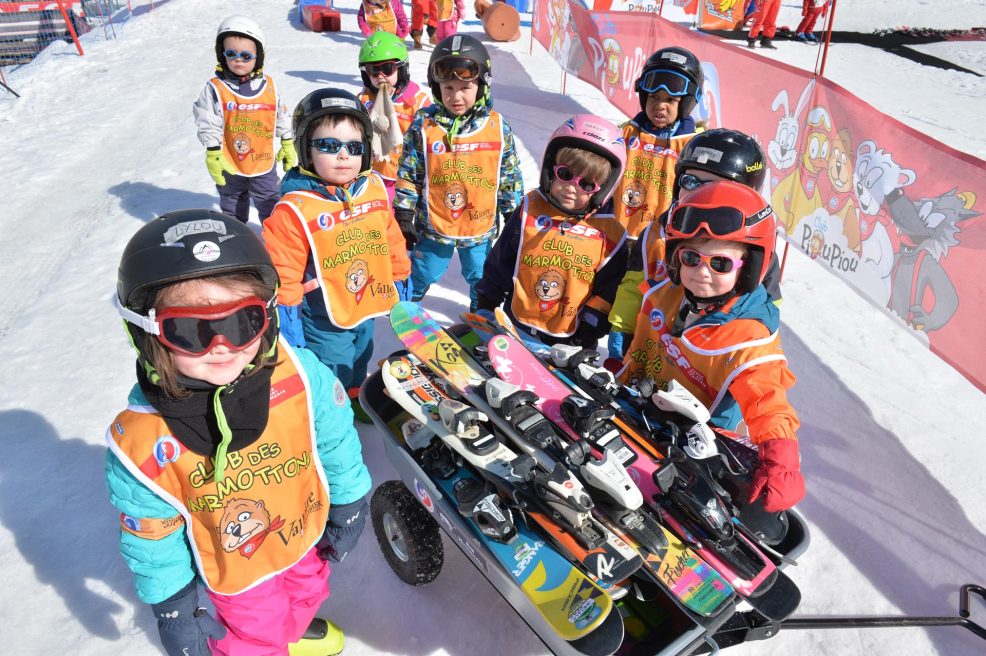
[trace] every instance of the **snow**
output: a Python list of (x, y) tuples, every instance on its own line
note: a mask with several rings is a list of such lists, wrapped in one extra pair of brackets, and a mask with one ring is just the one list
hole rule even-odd
[[(192, 126), (190, 105), (211, 72), (214, 28), (226, 14), (249, 13), (263, 25), (268, 37), (268, 67), (290, 105), (323, 84), (357, 90), (355, 0), (341, 0), (344, 33), (318, 36), (288, 22), (296, 10), (285, 1), (222, 0), (208, 3), (168, 2), (115, 28), (119, 39), (104, 41), (100, 29), (86, 36), (86, 57), (59, 43), (6, 77), (23, 98), (0, 97), (0, 274), (6, 285), (0, 297), (0, 441), (0, 551), (7, 556), (0, 577), (0, 612), (4, 616), (5, 653), (161, 654), (152, 614), (135, 598), (131, 575), (117, 552), (117, 519), (102, 481), (103, 433), (133, 382), (133, 359), (112, 305), (117, 262), (125, 241), (143, 222), (172, 209), (218, 205)], [(961, 583), (986, 583), (986, 513), (981, 494), (984, 395), (890, 320), (809, 259), (792, 252), (785, 272), (783, 315), (785, 348), (799, 382), (791, 397), (803, 420), (800, 435), (809, 494), (800, 507), (812, 530), (812, 546), (791, 574), (804, 593), (800, 615), (879, 614), (955, 615)], [(368, 529), (357, 551), (332, 574), (332, 596), (323, 611), (347, 630), (347, 654), (544, 654), (544, 646), (448, 540), (442, 576), (422, 589), (405, 586), (390, 572)], [(839, 45), (830, 52), (827, 75), (880, 109), (963, 151), (986, 158), (986, 138), (978, 127), (986, 90), (984, 78), (927, 67), (862, 46)], [(574, 112), (589, 110), (617, 120), (621, 116), (595, 90), (570, 77), (561, 96), (561, 74), (539, 45), (530, 56), (527, 30), (519, 42), (493, 46), (496, 105), (516, 130), (525, 180), (536, 181), (540, 154), (549, 131)], [(733, 654), (981, 654), (985, 645), (960, 628), (831, 631), (783, 631), (774, 639), (733, 649)], [(917, 0), (841, 1), (835, 29), (869, 30), (900, 25), (965, 29), (986, 23), (986, 1), (943, 4)], [(453, 319), (467, 301), (456, 263), (425, 304), (441, 317)], [(983, 42), (948, 42), (921, 49), (986, 73)], [(361, 427), (364, 455), (376, 483), (395, 477), (374, 427)], [(770, 56), (810, 69), (818, 52), (801, 44), (782, 41)], [(377, 323), (377, 356), (397, 348), (385, 322)], [(412, 78), (423, 81), (426, 53), (412, 53)], [(796, 22), (801, 3), (786, 3), (779, 24)], [(982, 604), (974, 603), (973, 619), (984, 616)]]

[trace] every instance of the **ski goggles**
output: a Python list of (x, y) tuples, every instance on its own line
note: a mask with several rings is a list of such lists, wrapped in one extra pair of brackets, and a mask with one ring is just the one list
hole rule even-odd
[(566, 165), (555, 165), (553, 168), (554, 177), (561, 182), (573, 184), (581, 191), (587, 194), (591, 194), (600, 190), (601, 186), (581, 176), (576, 176), (572, 170)]
[(691, 80), (683, 74), (667, 69), (654, 69), (643, 73), (637, 84), (639, 90), (648, 93), (653, 93), (662, 89), (672, 96), (686, 96), (694, 90), (694, 86)]
[(344, 147), (350, 156), (362, 156), (365, 146), (364, 142), (360, 140), (344, 141), (334, 138), (321, 138), (310, 140), (310, 146), (323, 153), (332, 154), (338, 154), (343, 147)]
[(740, 236), (747, 227), (751, 226), (772, 215), (772, 210), (769, 205), (750, 217), (745, 216), (741, 211), (732, 207), (719, 207), (705, 208), (687, 205), (672, 206), (668, 226), (683, 238), (695, 236), (702, 229), (712, 235), (725, 238), (735, 235)]
[(147, 333), (153, 335), (168, 349), (185, 355), (198, 356), (208, 352), (218, 344), (222, 344), (233, 350), (241, 350), (254, 344), (268, 328), (272, 309), (277, 300), (275, 295), (268, 303), (255, 295), (232, 303), (199, 307), (170, 307), (158, 312), (152, 308), (146, 317), (124, 307), (117, 301), (118, 310), (125, 320), (138, 326)]
[(688, 191), (692, 191), (704, 184), (711, 181), (702, 179), (695, 175), (690, 173), (686, 173), (681, 175), (677, 178), (680, 188)]
[(454, 80), (469, 82), (477, 80), (480, 74), (480, 65), (474, 60), (463, 57), (447, 57), (435, 62), (432, 66), (432, 76), (437, 82), (441, 83), (450, 82)]
[(678, 249), (678, 260), (682, 265), (688, 268), (694, 268), (704, 263), (714, 272), (718, 274), (725, 274), (741, 267), (744, 262), (744, 258), (735, 258), (724, 255), (706, 255), (695, 250), (689, 249)]
[(403, 63), (394, 61), (388, 61), (386, 62), (370, 63), (363, 65), (363, 69), (370, 77), (380, 75), (389, 76), (399, 70)]
[(240, 59), (245, 62), (251, 61), (257, 57), (257, 54), (247, 51), (238, 51), (230, 49), (229, 50), (225, 50), (223, 54), (226, 59)]

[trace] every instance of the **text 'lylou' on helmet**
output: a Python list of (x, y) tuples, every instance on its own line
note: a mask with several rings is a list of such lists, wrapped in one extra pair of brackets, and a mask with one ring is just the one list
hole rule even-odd
[(678, 178), (685, 170), (702, 170), (745, 185), (758, 191), (762, 189), (767, 170), (764, 154), (759, 144), (751, 136), (739, 131), (722, 128), (716, 128), (698, 134), (690, 140), (680, 154), (675, 166), (675, 179), (673, 197), (677, 199), (680, 185)]
[(299, 102), (293, 113), (293, 126), (297, 141), (299, 162), (302, 168), (315, 173), (310, 153), (313, 126), (319, 118), (332, 115), (345, 115), (353, 118), (361, 128), (363, 137), (363, 151), (361, 165), (361, 173), (370, 170), (372, 162), (371, 144), (372, 128), (368, 112), (360, 100), (349, 92), (335, 88), (323, 88), (310, 93)]
[(699, 59), (693, 53), (683, 48), (674, 46), (657, 50), (647, 59), (635, 83), (635, 89), (638, 93), (641, 110), (645, 110), (647, 98), (650, 94), (662, 89), (670, 94), (681, 98), (678, 109), (678, 121), (688, 116), (702, 97), (704, 81), (704, 73)]
[(229, 69), (224, 54), (223, 40), (228, 36), (238, 36), (251, 39), (255, 43), (257, 51), (257, 58), (255, 67), (251, 75), (256, 76), (261, 74), (265, 58), (265, 39), (263, 31), (256, 21), (248, 17), (240, 15), (235, 15), (224, 18), (217, 31), (215, 46), (215, 50), (218, 63), (222, 70), (228, 73)]
[(364, 86), (368, 89), (374, 88), (368, 75), (363, 69), (364, 65), (372, 63), (392, 61), (398, 62), (398, 76), (394, 91), (398, 94), (404, 91), (410, 79), (408, 67), (408, 51), (404, 40), (392, 33), (380, 30), (366, 38), (360, 48), (358, 59), (361, 76)]
[(737, 279), (736, 294), (752, 292), (764, 280), (776, 241), (776, 218), (768, 202), (756, 191), (738, 182), (724, 180), (703, 184), (670, 207), (666, 229), (666, 257), (672, 282), (680, 285), (680, 270), (676, 252), (683, 239), (704, 238), (743, 244), (748, 251)]
[(589, 204), (584, 213), (598, 209), (609, 199), (623, 175), (626, 163), (626, 146), (620, 128), (601, 117), (589, 114), (579, 114), (570, 118), (552, 133), (546, 145), (542, 161), (540, 180), (540, 189), (547, 199), (554, 204), (549, 194), (554, 168), (557, 162), (558, 151), (566, 146), (585, 150), (600, 156), (607, 160), (611, 166), (610, 174), (606, 180), (599, 183), (601, 188), (591, 196)]
[(441, 102), (441, 77), (438, 73), (443, 67), (454, 71), (459, 70), (457, 65), (461, 64), (462, 73), (457, 73), (455, 77), (466, 82), (470, 77), (479, 83), (477, 102), (483, 100), (488, 92), (492, 81), (492, 68), (490, 56), (484, 45), (477, 38), (467, 35), (457, 34), (444, 39), (436, 45), (429, 60), (427, 79), (431, 91), (436, 102)]

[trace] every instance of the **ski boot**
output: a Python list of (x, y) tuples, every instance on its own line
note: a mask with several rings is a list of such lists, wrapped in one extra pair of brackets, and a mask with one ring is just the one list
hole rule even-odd
[(804, 32), (797, 32), (795, 35), (795, 39), (801, 42), (805, 43), (809, 42)]
[(427, 30), (429, 43), (434, 46), (437, 45), (438, 41), (436, 34), (437, 30), (435, 27), (429, 26), (428, 25)]
[(777, 47), (772, 43), (772, 39), (767, 37), (760, 37), (760, 44), (761, 48), (770, 49), (777, 49)]
[(412, 38), (414, 50), (421, 50), (423, 46), (422, 45), (422, 30), (411, 30), (410, 34)]
[(353, 397), (351, 400), (351, 405), (353, 412), (355, 421), (362, 424), (372, 424), (372, 420), (370, 417), (362, 407), (357, 397)]
[(302, 637), (298, 641), (288, 645), (288, 652), (290, 656), (333, 656), (342, 652), (344, 645), (344, 635), (341, 629), (329, 620), (315, 617), (312, 621)]
[(747, 47), (751, 49), (755, 49), (756, 45), (756, 39), (754, 38), (748, 38), (747, 41)]
[(813, 32), (806, 32), (805, 37), (806, 41), (813, 44), (818, 44), (820, 40)]

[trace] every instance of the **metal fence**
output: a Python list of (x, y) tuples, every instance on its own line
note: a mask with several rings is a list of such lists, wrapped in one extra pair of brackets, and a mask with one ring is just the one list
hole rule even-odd
[[(80, 56), (84, 55), (84, 49), (79, 37), (93, 30), (102, 30), (104, 38), (111, 39), (116, 37), (115, 24), (132, 16), (154, 9), (155, 0), (37, 0), (28, 2), (0, 2), (0, 97), (5, 92), (18, 95), (8, 84), (6, 72), (29, 62), (43, 50), (56, 41), (73, 43)], [(159, 5), (169, 0), (156, 0)]]

